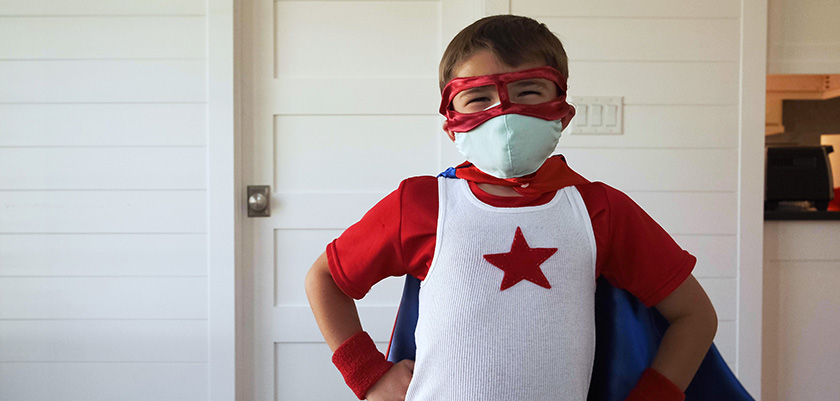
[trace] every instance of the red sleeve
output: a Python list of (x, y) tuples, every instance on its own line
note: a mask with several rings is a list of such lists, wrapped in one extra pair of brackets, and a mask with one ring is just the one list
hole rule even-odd
[(625, 194), (603, 183), (596, 182), (577, 186), (583, 198), (591, 218), (596, 241), (597, 250), (596, 273), (602, 275), (614, 286), (625, 289), (641, 300), (648, 307), (656, 305), (678, 287), (691, 274), (697, 259), (680, 247), (666, 231)]
[(356, 299), (361, 299), (374, 284), (390, 276), (401, 276), (407, 274), (424, 279), (434, 252), (438, 207), (437, 178), (429, 176), (408, 178), (400, 184), (399, 188), (384, 198), (365, 214), (361, 220), (350, 227), (328, 245), (326, 250), (330, 271), (335, 282), (344, 293)]

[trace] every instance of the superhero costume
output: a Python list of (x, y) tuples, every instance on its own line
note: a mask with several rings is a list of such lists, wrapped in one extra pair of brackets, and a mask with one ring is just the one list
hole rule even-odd
[[(595, 296), (596, 346), (593, 370), (587, 400), (592, 401), (623, 401), (653, 359), (668, 323), (655, 309), (649, 308), (631, 294), (613, 286), (602, 277), (597, 280)], [(728, 367), (713, 343), (686, 392), (686, 400), (693, 401), (711, 400), (730, 401), (748, 401), (753, 400)], [(414, 360), (416, 356), (415, 331), (418, 315), (418, 299), (421, 281), (407, 274), (401, 301), (387, 355), (389, 361)], [(440, 175), (455, 178), (456, 169), (451, 168)]]
[[(587, 201), (586, 208), (594, 225), (598, 248), (599, 273), (625, 288), (629, 288), (648, 305), (654, 305), (676, 288), (689, 275), (695, 259), (679, 248), (667, 234), (623, 194), (600, 183), (588, 183), (572, 172), (569, 174), (552, 174), (553, 179), (558, 183), (576, 184)], [(406, 179), (399, 190), (374, 207), (360, 222), (350, 228), (328, 247), (330, 267), (337, 284), (350, 296), (361, 298), (372, 284), (389, 275), (409, 274), (424, 278), (426, 273), (422, 268), (429, 260), (434, 249), (435, 218), (431, 223), (431, 245), (423, 245), (423, 237), (410, 227), (422, 225), (415, 221), (407, 221), (408, 217), (418, 219), (430, 205), (438, 202), (428, 195), (437, 191), (422, 183), (435, 179), (428, 177)], [(547, 162), (548, 166), (567, 168), (561, 157), (554, 157)], [(382, 267), (394, 267), (398, 265), (402, 267), (386, 271), (377, 271)], [(634, 266), (633, 269), (615, 270), (616, 266)], [(649, 269), (656, 266), (668, 266), (666, 270)], [(609, 246), (610, 238), (613, 243), (627, 246)], [(543, 203), (552, 201), (553, 197), (548, 196)], [(387, 238), (398, 239), (388, 243)], [(518, 198), (505, 198), (515, 202)], [(460, 168), (455, 171), (470, 171)], [(366, 256), (360, 259), (360, 253)], [(374, 255), (369, 255), (372, 248)]]
[[(624, 232), (623, 240), (635, 236), (635, 240), (626, 245), (629, 248), (618, 253), (621, 257), (614, 257), (616, 253), (612, 250), (615, 246), (609, 247), (610, 251), (603, 253), (607, 257), (602, 257), (601, 246), (598, 247), (598, 257), (591, 257), (592, 264), (596, 260), (602, 265), (607, 265), (612, 268), (593, 269), (589, 282), (585, 284), (586, 279), (580, 282), (574, 281), (570, 286), (575, 287), (582, 287), (582, 294), (580, 291), (571, 297), (567, 298), (569, 302), (582, 301), (586, 304), (590, 299), (587, 295), (587, 289), (594, 289), (595, 285), (593, 278), (600, 274), (623, 287), (631, 290), (635, 296), (639, 297), (649, 306), (657, 303), (677, 287), (690, 273), (694, 263), (693, 257), (676, 247), (670, 237), (637, 207), (628, 199), (623, 199), (616, 191), (609, 188), (599, 188), (603, 195), (594, 202), (608, 203), (607, 207), (602, 208), (585, 206), (578, 209), (588, 210), (593, 222), (597, 219), (593, 216), (603, 212), (609, 217), (598, 216), (597, 220), (603, 222), (594, 230), (590, 225), (589, 232), (597, 237), (598, 231), (604, 231), (608, 233), (599, 237), (602, 242), (598, 245), (623, 242), (615, 239), (613, 232)], [(515, 114), (536, 117), (547, 121), (563, 119), (564, 127), (575, 111), (565, 101), (565, 79), (554, 70), (549, 67), (540, 67), (535, 69), (510, 73), (479, 77), (456, 78), (450, 82), (444, 90), (440, 112), (447, 117), (448, 132), (462, 135), (470, 135), (470, 131), (489, 120), (503, 118), (508, 114)], [(366, 244), (362, 247), (373, 251), (376, 255), (372, 258), (359, 257), (351, 252), (348, 258), (348, 252), (339, 252), (338, 240), (334, 241), (328, 248), (327, 253), (331, 272), (336, 282), (342, 290), (349, 295), (358, 298), (364, 295), (373, 283), (384, 277), (381, 273), (391, 273), (395, 272), (413, 274), (420, 278), (427, 278), (425, 274), (431, 274), (428, 264), (437, 263), (438, 257), (437, 250), (434, 243), (434, 229), (432, 235), (427, 232), (423, 234), (422, 229), (418, 230), (422, 234), (417, 236), (408, 235), (406, 239), (403, 238), (403, 216), (401, 213), (396, 219), (397, 242), (393, 241), (389, 244), (385, 241), (381, 241), (375, 236), (371, 238), (373, 243)], [(461, 394), (456, 391), (461, 387), (466, 386), (466, 391), (461, 398), (481, 392), (486, 385), (481, 384), (476, 387), (474, 381), (493, 380), (493, 369), (481, 369), (461, 375), (461, 382), (448, 383), (450, 378), (446, 374), (459, 373), (457, 368), (447, 370), (445, 360), (448, 352), (457, 353), (464, 348), (468, 348), (469, 344), (464, 342), (447, 344), (455, 336), (437, 335), (434, 326), (430, 329), (424, 323), (432, 314), (433, 320), (437, 319), (433, 314), (426, 313), (426, 318), (421, 317), (421, 328), (417, 337), (424, 341), (421, 351), (425, 353), (438, 354), (437, 358), (429, 358), (434, 362), (434, 366), (441, 367), (443, 372), (438, 378), (434, 378), (434, 369), (420, 369), (415, 376), (416, 381), (412, 381), (412, 386), (417, 382), (431, 382), (433, 386), (445, 383), (442, 393), (434, 393), (434, 387), (429, 391), (420, 391), (421, 396), (433, 398), (446, 394)], [(518, 260), (508, 260), (503, 253), (484, 254), (483, 256), (486, 261), (504, 270), (504, 276), (501, 280), (500, 292), (512, 288), (521, 289), (525, 287), (515, 287), (524, 279), (540, 287), (551, 288), (551, 281), (558, 283), (557, 276), (550, 279), (544, 276), (538, 267), (535, 271), (524, 272), (517, 270), (521, 259), (529, 259), (536, 250), (537, 266), (544, 262), (556, 252), (559, 248), (532, 248), (527, 244), (520, 227), (516, 226), (516, 232), (509, 254), (518, 253)], [(512, 177), (512, 178), (489, 180), (483, 172), (466, 165), (458, 166), (466, 168), (459, 170), (463, 173), (476, 172), (484, 182), (500, 185), (508, 185), (524, 195), (533, 194), (546, 194), (546, 190), (561, 190), (555, 181), (559, 176), (556, 168), (560, 163), (548, 161), (549, 168), (541, 167), (539, 171), (524, 177), (516, 175), (499, 175), (499, 177)], [(540, 75), (545, 75), (541, 78), (549, 79), (556, 84), (561, 94), (553, 100), (536, 104), (525, 101), (521, 102), (512, 101), (513, 93), (508, 93), (510, 83), (519, 79), (531, 78)], [(483, 109), (474, 107), (470, 113), (456, 113), (450, 106), (455, 95), (458, 91), (466, 89), (478, 91), (487, 91), (482, 86), (487, 87), (493, 85), (500, 101), (499, 105), (492, 105)], [(347, 242), (359, 244), (359, 241), (352, 241), (352, 239), (359, 239), (358, 234), (367, 235), (371, 232), (365, 229), (365, 225), (373, 229), (380, 227), (387, 228), (390, 224), (392, 233), (394, 216), (381, 211), (388, 208), (377, 205), (363, 220), (364, 224), (360, 224), (361, 228), (353, 229), (353, 227), (343, 234), (341, 239), (347, 235)], [(519, 399), (520, 390), (523, 395), (527, 392), (529, 397), (533, 397), (529, 391), (531, 386), (551, 386), (551, 378), (544, 377), (532, 384), (522, 382), (528, 376), (516, 376), (512, 383), (522, 383), (520, 387), (510, 394), (502, 395), (500, 399)], [(578, 395), (574, 399), (582, 399), (583, 393), (580, 388), (578, 379), (573, 385), (559, 388), (543, 388), (535, 393), (541, 399), (552, 399), (552, 391), (561, 391), (560, 395), (565, 394), (575, 388)], [(576, 315), (578, 319), (569, 320), (581, 320), (585, 322), (569, 321), (566, 326), (572, 326), (583, 323), (584, 329), (583, 335), (574, 337), (571, 341), (585, 341), (587, 327), (592, 326), (584, 323), (590, 321), (594, 312), (594, 306), (590, 308), (583, 308), (587, 313)], [(673, 269), (662, 270), (653, 275), (642, 267), (646, 265), (654, 266), (658, 258), (665, 262), (660, 265)], [(630, 224), (617, 225), (617, 229), (613, 231), (612, 226), (613, 215), (630, 216)], [(502, 372), (501, 378), (505, 376), (505, 365), (499, 361), (492, 359), (481, 361), (480, 365), (497, 363), (495, 372)], [(506, 391), (512, 384), (508, 383), (485, 394), (481, 393), (483, 399), (490, 399), (498, 392)], [(373, 266), (380, 267), (381, 271), (367, 272), (360, 275), (358, 271), (354, 272), (354, 266)], [(539, 345), (549, 348), (556, 345), (551, 336), (542, 336)], [(454, 315), (458, 318), (446, 320), (446, 315), (443, 320), (444, 328), (447, 322), (451, 323), (460, 320), (470, 320), (469, 314)], [(431, 303), (431, 309), (438, 313), (442, 311), (447, 312), (449, 308), (446, 308), (445, 303), (436, 305), (432, 302), (426, 302), (427, 306)], [(451, 277), (456, 287), (463, 280), (469, 281), (470, 277), (482, 275), (473, 273), (472, 275)], [(482, 255), (473, 255), (471, 260), (465, 264), (460, 262), (453, 263), (457, 266), (465, 266), (476, 270), (476, 266), (469, 263), (476, 263), (477, 257)], [(536, 375), (543, 371), (551, 368), (544, 361), (537, 370), (530, 370), (527, 374)], [(600, 191), (589, 185), (586, 190), (588, 199), (599, 198), (592, 194)], [(504, 149), (524, 149), (528, 147), (515, 143), (506, 143)], [(581, 250), (587, 246), (578, 243), (571, 245), (570, 251)], [(442, 291), (445, 300), (458, 292), (450, 288), (449, 292)], [(496, 220), (491, 216), (480, 216), (478, 223)], [(484, 327), (481, 323), (458, 327), (468, 327), (474, 330)], [(609, 197), (617, 201), (620, 207), (611, 209)], [(583, 353), (583, 360), (587, 359), (587, 351), (581, 351), (589, 348), (584, 347), (572, 352)], [(423, 205), (419, 202), (411, 202), (412, 197), (408, 197), (410, 200), (408, 204), (422, 209)], [(551, 232), (550, 228), (554, 220), (549, 219), (548, 230), (543, 229), (542, 235)], [(446, 199), (442, 197), (440, 204), (442, 214), (445, 210)], [(559, 377), (555, 375), (553, 380), (558, 381), (565, 379), (565, 374), (561, 374)], [(519, 322), (507, 327), (503, 332), (508, 333), (509, 329), (523, 323)], [(480, 345), (472, 356), (482, 356)], [(399, 206), (402, 206), (403, 192), (396, 196), (399, 200)], [(626, 269), (616, 269), (617, 264), (631, 266)], [(443, 231), (437, 233), (438, 238), (443, 233), (447, 232), (447, 228), (444, 223)], [(411, 224), (405, 224), (410, 228), (406, 231), (415, 235)], [(471, 221), (469, 218), (454, 226), (457, 227)], [(665, 257), (650, 256), (656, 252), (661, 252)], [(586, 265), (584, 258), (579, 258), (578, 265)], [(396, 269), (389, 272), (387, 267), (381, 270), (382, 266), (392, 266)], [(569, 192), (564, 189), (562, 194), (568, 199), (573, 198), (568, 196)], [(524, 142), (531, 139), (528, 135), (520, 136)], [(468, 246), (482, 245), (482, 240), (477, 241)], [(441, 291), (432, 289), (432, 297), (436, 294), (440, 295)], [(518, 276), (509, 280), (508, 273), (514, 273)], [(459, 237), (468, 239), (469, 235), (461, 232)], [(541, 328), (537, 325), (530, 328), (531, 331), (537, 331)], [(558, 363), (564, 360), (564, 357), (553, 357)], [(581, 371), (580, 366), (572, 369), (579, 375)], [(600, 263), (605, 259), (615, 259), (610, 263)], [(637, 381), (638, 375), (632, 378), (631, 386)], [(486, 322), (490, 321), (493, 316), (485, 315)], [(627, 375), (611, 376), (611, 378), (623, 378)], [(487, 282), (477, 285), (481, 287), (488, 287)], [(500, 310), (504, 304), (493, 304)], [(516, 365), (517, 359), (510, 360), (511, 365)], [(506, 159), (493, 156), (493, 161)], [(424, 259), (427, 265), (426, 271), (422, 267)], [(448, 184), (443, 184), (439, 193), (444, 193), (443, 188)], [(434, 257), (430, 256), (430, 249), (435, 251)], [(480, 97), (480, 102), (486, 101), (487, 97)], [(655, 245), (651, 246), (645, 244), (648, 240)], [(574, 329), (560, 328), (560, 330), (574, 331)], [(540, 149), (547, 148), (547, 145), (535, 147)], [(409, 391), (409, 398), (413, 394), (410, 386)], [(384, 242), (385, 247), (376, 248)], [(394, 203), (393, 198), (389, 201), (384, 203)], [(429, 247), (429, 237), (433, 238)], [(528, 334), (527, 330), (518, 334)], [(527, 342), (530, 337), (521, 339)], [(422, 358), (418, 362), (422, 367)], [(613, 209), (620, 210), (613, 214)], [(402, 267), (409, 267), (401, 272)], [(430, 375), (434, 380), (427, 380)], [(482, 234), (481, 230), (473, 230)], [(596, 252), (593, 245), (591, 251)], [(498, 347), (498, 343), (490, 342)], [(548, 155), (544, 154), (542, 161)], [(439, 224), (444, 219), (438, 219)], [(454, 253), (450, 251), (448, 255), (450, 256)], [(473, 308), (481, 302), (472, 305)], [(489, 371), (491, 377), (486, 377)], [(519, 134), (519, 130), (512, 133)], [(533, 227), (527, 229), (532, 232)], [(517, 305), (520, 309), (524, 305)], [(532, 168), (525, 171), (534, 171)], [(508, 313), (509, 317), (515, 314)], [(634, 234), (628, 236), (627, 232)], [(598, 242), (596, 238), (592, 243)], [(595, 331), (593, 326), (590, 331)], [(634, 222), (640, 222), (637, 226)], [(450, 325), (450, 331), (454, 331)], [(503, 343), (502, 348), (507, 347)], [(477, 376), (469, 376), (473, 373)], [(463, 184), (462, 189), (467, 187)], [(463, 334), (458, 331), (457, 335)], [(520, 351), (516, 348), (515, 353)], [(585, 365), (582, 370), (586, 371)], [(426, 374), (431, 371), (432, 375)], [(494, 145), (493, 149), (499, 147)], [(620, 258), (621, 262), (615, 260)], [(534, 290), (533, 286), (528, 288)], [(587, 314), (590, 316), (581, 317)], [(456, 171), (455, 176), (459, 176)], [(429, 291), (427, 286), (427, 296)], [(643, 367), (649, 365), (645, 363)], [(445, 244), (441, 247), (446, 248)], [(640, 250), (635, 249), (637, 246)], [(607, 223), (603, 223), (606, 219)], [(499, 358), (498, 354), (495, 358)]]

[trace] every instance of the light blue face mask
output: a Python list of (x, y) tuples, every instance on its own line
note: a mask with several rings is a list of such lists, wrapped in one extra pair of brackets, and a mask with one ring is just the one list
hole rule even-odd
[(492, 176), (504, 179), (524, 176), (536, 172), (555, 150), (563, 128), (561, 120), (549, 121), (538, 118), (516, 114), (503, 114), (490, 119), (470, 131), (463, 133), (455, 133), (455, 144), (460, 153), (480, 170)]

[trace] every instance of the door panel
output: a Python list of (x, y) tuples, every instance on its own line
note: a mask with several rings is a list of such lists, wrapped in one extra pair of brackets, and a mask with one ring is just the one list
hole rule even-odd
[(307, 116), (278, 116), (275, 120), (275, 186), (285, 192), (385, 192), (395, 189), (400, 180), (409, 176), (433, 173), (438, 163), (438, 138), (442, 133), (436, 116), (378, 115), (311, 115)]
[(277, 50), (274, 55), (277, 77), (329, 77), (333, 78), (366, 77), (390, 77), (433, 76), (437, 70), (440, 21), (440, 1), (282, 1), (276, 3), (275, 12)]
[[(480, 2), (452, 1), (253, 1), (243, 2), (241, 59), (243, 179), (246, 185), (272, 185), (272, 217), (247, 219), (245, 226), (245, 259), (251, 267), (245, 290), (254, 293), (245, 321), (253, 330), (253, 348), (244, 353), (254, 359), (248, 375), (253, 378), (253, 398), (257, 400), (351, 400), (355, 398), (331, 363), (330, 353), (316, 325), (304, 291), (304, 275), (327, 244), (408, 176), (434, 174), (460, 160), (440, 127), (443, 120), (438, 116), (437, 66), (443, 47), (452, 37), (444, 37), (473, 21), (478, 15), (460, 13), (443, 19), (444, 10), (479, 9)], [(392, 278), (377, 284), (363, 300), (357, 302), (363, 325), (384, 352), (391, 331), (402, 288), (402, 278)]]

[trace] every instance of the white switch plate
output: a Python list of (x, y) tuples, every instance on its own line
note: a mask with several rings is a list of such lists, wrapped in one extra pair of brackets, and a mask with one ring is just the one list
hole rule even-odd
[(576, 107), (576, 114), (571, 123), (571, 134), (587, 134), (618, 135), (623, 134), (623, 96), (569, 96), (569, 102)]

